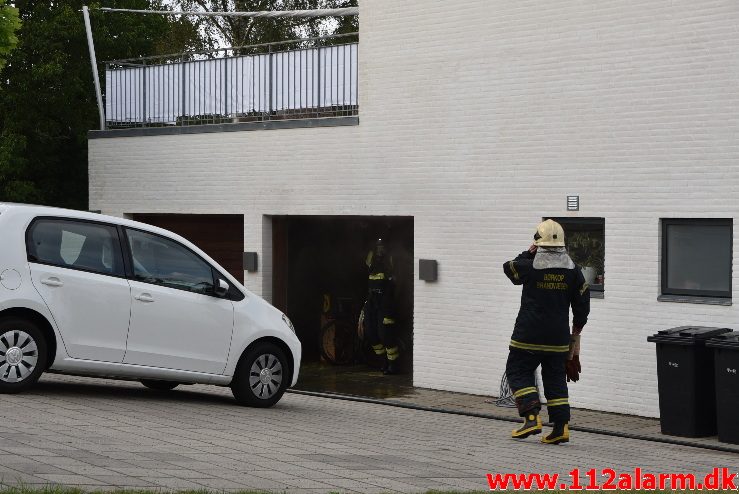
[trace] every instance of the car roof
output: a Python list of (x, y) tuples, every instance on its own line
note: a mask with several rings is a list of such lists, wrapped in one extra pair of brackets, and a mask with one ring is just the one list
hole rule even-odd
[(0, 202), (0, 214), (6, 212), (11, 212), (23, 215), (29, 218), (49, 216), (52, 217), (76, 219), (120, 225), (142, 230), (160, 235), (177, 240), (185, 244), (196, 248), (199, 253), (204, 254), (211, 261), (216, 262), (190, 241), (171, 231), (148, 224), (120, 217), (105, 215), (94, 212), (60, 208), (48, 206), (4, 202)]
[(29, 217), (48, 216), (77, 219), (108, 223), (142, 229), (156, 233), (160, 233), (170, 237), (183, 238), (173, 232), (148, 224), (119, 217), (100, 214), (95, 212), (69, 209), (47, 206), (4, 202), (0, 202), (0, 213), (5, 211), (23, 214)]

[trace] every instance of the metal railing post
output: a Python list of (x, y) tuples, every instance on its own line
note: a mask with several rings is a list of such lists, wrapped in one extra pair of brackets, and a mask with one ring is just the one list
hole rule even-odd
[(100, 122), (100, 130), (105, 130), (106, 126), (105, 116), (100, 85), (95, 49), (89, 15), (89, 10), (87, 6), (83, 6), (82, 10), (86, 32), (93, 75)]
[(181, 99), (180, 120), (180, 125), (184, 126), (185, 124), (186, 109), (187, 101), (186, 97), (187, 92), (186, 75), (186, 63), (183, 56), (181, 59)]
[(269, 80), (268, 103), (268, 115), (272, 115), (272, 110), (273, 80), (272, 72), (273, 66), (273, 57), (272, 48), (271, 44), (268, 48), (268, 72), (267, 76)]
[(224, 117), (229, 117), (229, 92), (228, 69), (228, 58), (224, 56), (223, 61), (224, 66), (223, 67), (223, 107)]
[(323, 81), (322, 64), (321, 49), (320, 45), (317, 49), (318, 66), (317, 70), (318, 84), (318, 100), (316, 103), (316, 108), (317, 116), (320, 116), (320, 110), (322, 102), (322, 93), (323, 95), (322, 86)]
[(147, 94), (147, 90), (146, 85), (147, 87), (146, 68), (146, 61), (144, 61), (142, 68), (142, 127), (146, 127), (146, 114)]

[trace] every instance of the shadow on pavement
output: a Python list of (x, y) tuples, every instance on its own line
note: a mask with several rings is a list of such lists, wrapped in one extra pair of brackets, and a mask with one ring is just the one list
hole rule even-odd
[[(227, 394), (210, 393), (188, 385), (181, 385), (170, 391), (160, 391), (148, 389), (137, 381), (80, 377), (73, 377), (74, 381), (59, 380), (57, 376), (52, 375), (48, 380), (43, 377), (34, 387), (24, 393), (28, 395), (36, 395), (46, 397), (60, 397), (74, 395), (75, 397), (86, 396), (99, 398), (138, 399), (150, 401), (154, 400), (203, 403), (236, 404), (227, 387)], [(220, 389), (216, 386), (211, 387), (215, 390)]]

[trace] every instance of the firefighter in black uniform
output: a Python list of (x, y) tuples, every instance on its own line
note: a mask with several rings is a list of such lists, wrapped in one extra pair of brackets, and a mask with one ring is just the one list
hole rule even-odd
[(395, 374), (399, 372), (397, 361), (400, 355), (396, 334), (394, 314), (394, 294), (395, 282), (392, 274), (393, 266), (392, 256), (387, 255), (382, 239), (378, 239), (374, 249), (370, 251), (366, 259), (366, 264), (369, 268), (368, 285), (368, 297), (364, 309), (364, 317), (365, 337), (372, 346), (375, 354), (386, 357), (382, 370), (384, 374)]
[[(587, 321), (590, 308), (590, 293), (581, 271), (566, 253), (563, 228), (553, 220), (546, 220), (538, 226), (533, 245), (513, 260), (504, 264), (504, 272), (515, 285), (523, 285), (520, 308), (510, 343), (506, 373), (519, 413), (524, 419), (524, 425), (512, 432), (512, 438), (523, 438), (542, 432), (542, 423), (539, 414), (541, 406), (535, 380), (535, 369), (541, 365), (541, 373), (550, 421), (555, 424), (552, 433), (542, 438), (542, 443), (557, 444), (569, 441), (570, 409), (568, 399), (567, 381), (579, 379), (579, 350), (580, 334)], [(569, 317), (570, 306), (573, 313), (572, 334), (570, 334)]]

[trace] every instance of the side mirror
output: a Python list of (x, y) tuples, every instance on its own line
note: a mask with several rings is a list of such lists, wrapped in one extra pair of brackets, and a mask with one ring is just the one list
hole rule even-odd
[(219, 297), (224, 297), (229, 293), (230, 285), (224, 280), (219, 278), (216, 283), (215, 289), (214, 290), (214, 294)]

